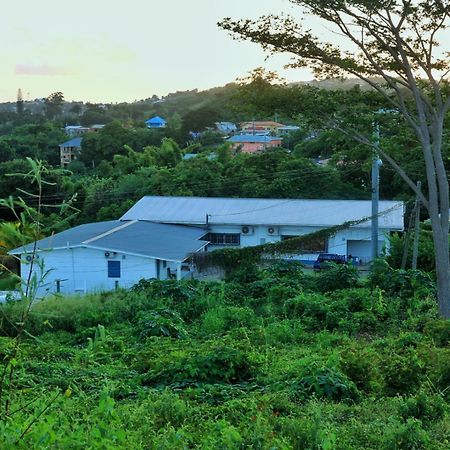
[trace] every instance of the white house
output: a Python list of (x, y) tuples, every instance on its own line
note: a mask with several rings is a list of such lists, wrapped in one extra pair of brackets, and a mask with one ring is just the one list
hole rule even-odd
[(82, 293), (109, 290), (119, 287), (129, 287), (143, 278), (166, 279), (170, 277), (181, 279), (192, 270), (187, 261), (191, 254), (203, 250), (208, 242), (199, 239), (205, 235), (205, 230), (200, 228), (134, 221), (109, 221), (82, 225), (41, 240), (36, 243), (36, 252), (33, 252), (34, 244), (23, 246), (8, 252), (21, 258), (21, 279), (27, 279), (31, 269), (39, 281), (42, 271), (49, 271), (39, 289), (38, 296), (42, 297), (49, 293)]
[[(23, 279), (27, 279), (31, 269), (39, 276), (41, 261), (48, 274), (39, 292), (40, 298), (49, 292), (76, 293), (109, 290), (119, 287), (129, 287), (143, 278), (166, 279), (170, 277), (180, 279), (194, 273), (189, 261), (191, 255), (197, 252), (226, 247), (244, 247), (276, 242), (353, 221), (361, 221), (351, 227), (344, 229), (327, 239), (310, 239), (299, 248), (297, 258), (305, 262), (313, 262), (319, 253), (325, 252), (357, 257), (365, 263), (371, 258), (371, 202), (363, 200), (238, 199), (234, 198), (164, 197), (146, 196), (139, 201), (117, 221), (94, 223), (79, 226), (38, 241), (34, 253), (32, 243), (8, 252), (21, 258), (21, 274)], [(395, 201), (381, 201), (379, 207), (379, 248), (389, 248), (388, 236), (391, 232), (403, 230), (404, 203)]]
[[(341, 231), (329, 239), (310, 241), (307, 247), (299, 249), (300, 259), (306, 262), (315, 260), (318, 253), (325, 252), (356, 257), (367, 263), (371, 257), (371, 202), (364, 200), (312, 200), (290, 199), (261, 199), (170, 197), (146, 196), (136, 203), (120, 220), (139, 220), (163, 223), (205, 227), (208, 231), (207, 237), (209, 250), (222, 247), (239, 247), (252, 246), (272, 242), (276, 242), (349, 222), (369, 218), (363, 222)], [(403, 230), (404, 203), (395, 201), (379, 201), (379, 248), (389, 248), (389, 233)]]

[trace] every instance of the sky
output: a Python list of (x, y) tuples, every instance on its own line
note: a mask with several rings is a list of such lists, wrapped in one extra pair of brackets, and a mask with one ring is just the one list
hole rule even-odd
[(292, 12), (292, 6), (288, 0), (126, 0), (79, 0), (72, 2), (57, 0), (16, 0), (3, 5), (0, 20), (0, 39), (2, 43), (0, 73), (0, 101), (15, 101), (18, 88), (22, 89), (24, 100), (45, 97), (54, 91), (61, 91), (67, 100), (75, 100), (107, 103), (138, 100), (154, 95), (165, 95), (171, 92), (194, 89), (205, 89), (226, 84), (246, 75), (252, 70), (262, 66), (270, 70), (276, 70), (290, 81), (308, 80), (313, 78), (307, 70), (283, 71), (283, 65), (289, 61), (285, 54), (265, 60), (265, 54), (258, 45), (234, 40), (216, 25), (223, 17), (242, 18), (254, 18), (271, 13)]

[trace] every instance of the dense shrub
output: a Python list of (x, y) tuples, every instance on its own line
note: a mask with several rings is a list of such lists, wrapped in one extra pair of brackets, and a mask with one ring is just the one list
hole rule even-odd
[(312, 396), (336, 401), (349, 400), (353, 401), (359, 399), (359, 393), (354, 383), (343, 374), (334, 368), (328, 367), (321, 367), (311, 366), (306, 369), (301, 378), (290, 383), (290, 391), (294, 399), (303, 400)]
[(379, 287), (389, 295), (399, 296), (405, 299), (410, 299), (415, 297), (422, 298), (429, 296), (435, 297), (436, 288), (435, 284), (428, 273), (418, 270), (412, 270), (394, 269), (389, 266), (385, 260), (376, 260), (372, 266), (369, 281), (372, 287)]
[(384, 380), (386, 393), (389, 395), (404, 394), (412, 393), (416, 389), (424, 374), (424, 362), (413, 347), (408, 347), (398, 352), (394, 351), (388, 353), (384, 353), (383, 358), (383, 363), (381, 369)]
[(422, 427), (420, 421), (416, 419), (410, 418), (405, 423), (401, 423), (388, 429), (386, 435), (384, 448), (387, 450), (426, 450), (429, 448), (430, 438), (426, 432)]
[(233, 383), (248, 380), (255, 376), (256, 370), (255, 362), (250, 361), (248, 355), (241, 350), (228, 347), (217, 347), (210, 352), (205, 354), (197, 353), (186, 356), (182, 356), (169, 362), (165, 362), (164, 366), (151, 371), (144, 377), (144, 382), (154, 384), (169, 384), (178, 383), (182, 384), (201, 383), (217, 383), (224, 382)]
[(145, 338), (149, 336), (160, 336), (171, 337), (180, 339), (186, 337), (187, 333), (184, 322), (179, 314), (166, 308), (160, 308), (154, 311), (142, 312), (138, 313), (136, 330), (139, 334), (141, 338)]
[(251, 327), (255, 322), (255, 315), (253, 310), (247, 307), (227, 306), (222, 306), (208, 310), (202, 317), (201, 322), (201, 331), (202, 331), (208, 334), (222, 334), (236, 327)]
[(345, 264), (338, 265), (333, 263), (328, 263), (326, 269), (320, 271), (317, 280), (317, 287), (320, 292), (331, 292), (340, 289), (350, 288), (355, 286), (358, 284), (359, 276), (359, 272), (354, 266)]
[(450, 346), (450, 320), (437, 320), (428, 323), (425, 327), (424, 333), (432, 338), (436, 345), (441, 346)]
[(379, 355), (371, 348), (363, 344), (364, 345), (345, 348), (340, 354), (340, 358), (339, 365), (342, 371), (356, 386), (360, 390), (367, 393), (379, 391), (381, 383), (378, 367), (380, 363)]
[(426, 424), (441, 420), (444, 416), (447, 407), (445, 402), (441, 395), (422, 392), (420, 392), (414, 396), (407, 398), (400, 404), (399, 411), (400, 415), (406, 420), (409, 418), (417, 419)]

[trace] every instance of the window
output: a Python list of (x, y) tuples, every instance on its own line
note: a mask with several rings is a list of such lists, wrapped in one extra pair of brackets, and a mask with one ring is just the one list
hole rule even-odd
[(210, 242), (211, 245), (238, 246), (240, 245), (240, 233), (208, 233), (204, 239)]
[[(306, 253), (325, 252), (327, 248), (327, 243), (325, 237), (309, 237), (305, 236), (303, 240), (299, 244), (298, 250)], [(280, 237), (282, 241), (290, 239), (302, 237), (295, 235), (284, 235)]]
[(120, 278), (121, 276), (121, 268), (120, 261), (108, 261), (108, 277), (111, 278)]

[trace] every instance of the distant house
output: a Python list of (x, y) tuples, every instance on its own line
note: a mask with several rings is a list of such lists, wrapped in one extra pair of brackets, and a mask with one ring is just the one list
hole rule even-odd
[(229, 134), (234, 133), (237, 131), (237, 127), (234, 123), (228, 122), (217, 122), (215, 123), (217, 131), (224, 134)]
[(200, 239), (207, 233), (203, 228), (172, 225), (138, 221), (110, 221), (81, 225), (36, 242), (37, 253), (33, 253), (34, 244), (30, 244), (14, 249), (8, 253), (21, 257), (21, 277), (27, 280), (31, 267), (30, 263), (34, 256), (33, 271), (40, 279), (40, 267), (42, 262), (48, 274), (38, 292), (38, 296), (42, 297), (49, 293), (83, 293), (109, 290), (119, 287), (130, 287), (142, 279), (154, 278), (163, 280), (170, 278), (182, 279), (190, 274), (191, 268), (188, 261), (192, 254), (204, 250), (208, 242)]
[(103, 124), (95, 124), (88, 127), (86, 127), (78, 125), (71, 125), (65, 126), (64, 130), (67, 135), (73, 137), (82, 135), (89, 132), (97, 132), (106, 126)]
[(288, 135), (297, 131), (301, 129), (300, 128), (299, 126), (285, 125), (286, 126), (278, 127), (276, 131), (277, 133), (277, 135), (282, 136)]
[(75, 137), (59, 145), (60, 151), (60, 161), (61, 167), (67, 167), (70, 163), (78, 158), (81, 152), (82, 137)]
[(233, 150), (239, 150), (245, 153), (254, 153), (266, 150), (271, 148), (280, 147), (282, 144), (282, 139), (278, 137), (273, 137), (265, 135), (242, 134), (233, 136), (226, 141), (232, 144)]
[(148, 127), (146, 128), (153, 129), (165, 128), (167, 123), (165, 120), (158, 116), (156, 116), (151, 118), (146, 121), (145, 122), (147, 126)]
[(243, 134), (248, 133), (248, 134), (265, 135), (272, 134), (276, 134), (278, 128), (286, 127), (285, 125), (277, 122), (271, 121), (252, 121), (248, 122), (241, 123), (241, 130)]
[(85, 127), (78, 125), (67, 125), (69, 126), (65, 126), (64, 130), (67, 135), (71, 137), (80, 136), (85, 133), (90, 131), (90, 127)]
[(94, 124), (89, 128), (90, 132), (97, 132), (104, 128), (105, 126), (105, 124)]

